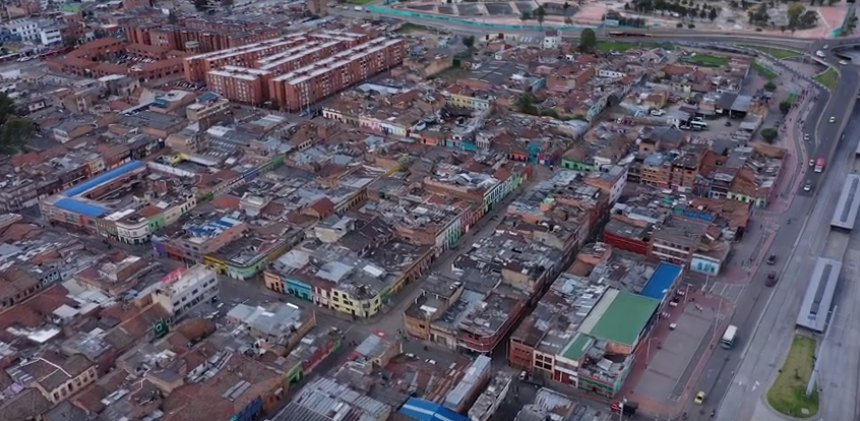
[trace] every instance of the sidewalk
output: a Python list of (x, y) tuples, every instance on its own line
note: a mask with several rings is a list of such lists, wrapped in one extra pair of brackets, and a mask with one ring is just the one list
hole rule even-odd
[(664, 419), (673, 419), (679, 417), (686, 407), (690, 397), (698, 391), (695, 387), (709, 361), (710, 357), (717, 345), (718, 334), (704, 339), (709, 344), (702, 355), (694, 355), (688, 379), (676, 379), (683, 383), (683, 392), (678, 396), (667, 397), (660, 402), (646, 395), (653, 395), (652, 391), (644, 392), (650, 386), (646, 384), (640, 384), (646, 371), (657, 356), (670, 331), (669, 324), (676, 322), (684, 315), (684, 307), (695, 306), (702, 306), (720, 314), (719, 325), (715, 328), (715, 332), (722, 332), (728, 324), (733, 311), (733, 305), (724, 300), (717, 297), (691, 291), (686, 303), (674, 308), (668, 307), (665, 311), (669, 314), (669, 318), (661, 320), (645, 341), (643, 345), (637, 351), (637, 359), (623, 387), (617, 396), (623, 398), (637, 402), (641, 411), (646, 414)]

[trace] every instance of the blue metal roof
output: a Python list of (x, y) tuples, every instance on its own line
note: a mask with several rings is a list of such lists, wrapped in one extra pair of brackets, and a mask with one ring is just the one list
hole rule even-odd
[(219, 96), (217, 93), (210, 91), (207, 92), (202, 94), (197, 98), (198, 102), (203, 102), (208, 101), (215, 100), (219, 98)]
[(63, 194), (67, 196), (75, 196), (83, 193), (101, 184), (126, 174), (145, 165), (140, 161), (132, 161), (128, 163), (86, 181), (65, 191)]
[(64, 198), (56, 201), (55, 206), (65, 210), (81, 214), (92, 217), (99, 217), (108, 212), (108, 209), (97, 205), (69, 198)]
[(401, 407), (399, 412), (418, 421), (470, 421), (469, 418), (450, 409), (430, 401), (417, 398), (411, 398)]
[(667, 292), (674, 284), (680, 276), (682, 271), (682, 267), (678, 265), (666, 262), (660, 262), (645, 286), (640, 295), (658, 300), (662, 300), (665, 296)]

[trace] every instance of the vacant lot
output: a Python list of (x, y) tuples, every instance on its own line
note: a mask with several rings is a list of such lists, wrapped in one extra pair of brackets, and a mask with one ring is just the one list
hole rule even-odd
[[(814, 416), (818, 413), (819, 399), (817, 387), (813, 391), (812, 395), (807, 397), (806, 393), (807, 385), (813, 370), (816, 341), (811, 338), (799, 335), (795, 335), (789, 354), (776, 380), (769, 390), (767, 395), (768, 403), (776, 410), (786, 415), (799, 418), (809, 418)], [(803, 415), (806, 409), (807, 414)]]

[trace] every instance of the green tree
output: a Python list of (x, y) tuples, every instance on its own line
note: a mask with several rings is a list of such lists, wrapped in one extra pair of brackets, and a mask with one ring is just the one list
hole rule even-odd
[(474, 46), (475, 42), (475, 37), (473, 36), (466, 36), (462, 38), (462, 44), (467, 48), (471, 50)]
[(702, 9), (699, 14), (699, 18), (703, 20), (707, 18), (708, 16), (708, 12), (707, 14), (706, 10)]
[(6, 116), (5, 122), (0, 127), (0, 152), (7, 153), (22, 152), (27, 144), (27, 140), (36, 132), (36, 126), (32, 121), (24, 119), (14, 115)]
[(715, 8), (712, 7), (709, 12), (708, 14), (708, 18), (712, 23), (718, 16), (718, 14)]
[(0, 93), (0, 153), (10, 154), (22, 151), (26, 145), (29, 138), (33, 135), (36, 130), (36, 126), (32, 121), (21, 118), (15, 115), (17, 107), (14, 101), (5, 93)]
[(524, 22), (529, 20), (533, 18), (532, 17), (531, 13), (527, 11), (523, 11), (521, 14), (520, 19)]
[(520, 112), (527, 114), (535, 114), (534, 97), (528, 92), (523, 92), (518, 99), (517, 106)]
[(776, 90), (777, 88), (777, 86), (771, 81), (770, 81), (765, 84), (764, 89), (770, 92), (772, 92)]
[(545, 9), (542, 5), (536, 9), (534, 13), (535, 19), (538, 22), (541, 27), (543, 23), (547, 14), (547, 13)]
[(204, 12), (209, 11), (211, 7), (208, 0), (193, 0), (193, 4), (196, 10), (200, 12)]
[(597, 40), (596, 35), (594, 30), (590, 28), (587, 28), (582, 30), (580, 37), (580, 43), (579, 47), (581, 51), (593, 51), (597, 44)]
[(793, 105), (791, 101), (785, 100), (779, 103), (779, 108), (781, 112), (785, 115), (791, 110), (792, 105)]
[(786, 15), (788, 19), (789, 26), (793, 26), (798, 27), (800, 23), (801, 16), (803, 15), (806, 10), (806, 6), (801, 3), (794, 3), (789, 5), (787, 11)]
[(761, 131), (761, 136), (769, 143), (771, 143), (777, 138), (778, 134), (778, 130), (772, 127), (767, 127), (769, 128), (766, 128)]

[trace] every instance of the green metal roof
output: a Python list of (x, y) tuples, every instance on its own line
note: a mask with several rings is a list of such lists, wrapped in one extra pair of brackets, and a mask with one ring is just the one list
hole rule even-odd
[(563, 357), (575, 361), (580, 360), (590, 348), (594, 341), (591, 337), (578, 333), (574, 337), (572, 341), (567, 344), (561, 353)]
[(660, 304), (658, 300), (631, 293), (615, 290), (611, 290), (606, 293), (595, 308), (583, 322), (581, 332), (600, 339), (631, 346), (635, 344), (640, 334)]

